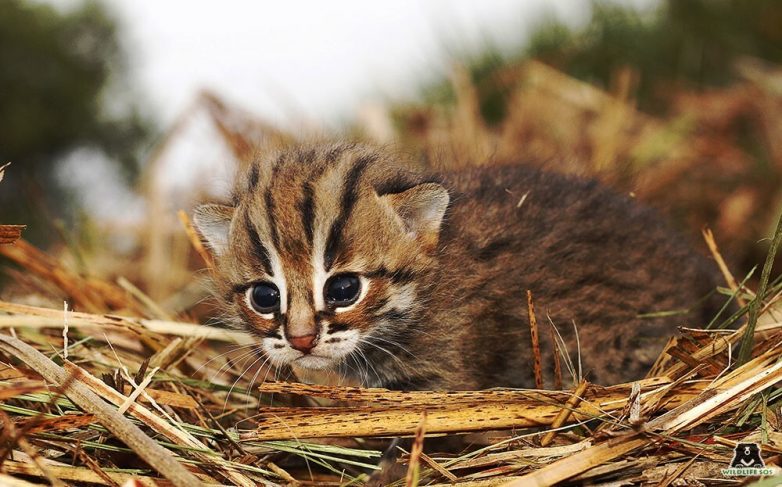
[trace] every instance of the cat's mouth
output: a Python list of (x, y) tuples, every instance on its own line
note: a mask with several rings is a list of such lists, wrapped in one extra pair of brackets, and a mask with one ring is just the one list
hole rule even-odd
[(332, 367), (337, 362), (334, 358), (322, 355), (309, 354), (300, 356), (292, 362), (298, 366), (310, 369), (320, 370)]

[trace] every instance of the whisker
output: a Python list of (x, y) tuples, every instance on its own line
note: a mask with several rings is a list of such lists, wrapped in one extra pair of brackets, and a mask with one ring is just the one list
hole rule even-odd
[(239, 376), (233, 383), (226, 396), (224, 403), (223, 410), (222, 412), (224, 413), (226, 409), (228, 401), (232, 392), (236, 385), (241, 379), (247, 371), (257, 363), (265, 357), (260, 356), (249, 365), (249, 366), (245, 368)]
[(220, 367), (216, 373), (211, 376), (209, 380), (213, 382), (216, 378), (220, 377), (223, 373), (223, 368), (228, 373), (229, 369), (246, 358), (257, 354), (261, 351), (260, 347), (256, 347), (251, 350), (240, 355), (241, 356), (234, 358), (235, 362), (231, 361), (227, 361), (224, 365)]
[[(387, 354), (397, 362), (401, 367), (405, 369), (407, 368), (407, 364), (398, 357), (388, 350), (373, 342), (369, 338), (363, 339), (359, 339), (361, 343), (365, 343), (376, 348), (377, 349)], [(413, 358), (415, 358), (414, 354), (410, 353)]]
[[(264, 361), (258, 368), (251, 381), (248, 389), (247, 390), (247, 396), (250, 398), (254, 398), (253, 389), (255, 382), (261, 371), (269, 361), (269, 356)], [(258, 403), (260, 405), (260, 394), (259, 392)], [(250, 407), (249, 401), (247, 406)]]
[(373, 339), (382, 341), (394, 347), (396, 347), (407, 353), (409, 355), (414, 358), (417, 357), (410, 350), (403, 346), (398, 342), (389, 340), (379, 336), (370, 335), (366, 338), (369, 340)]
[(368, 368), (367, 369), (366, 383), (369, 385), (369, 368), (371, 368), (377, 378), (378, 382), (382, 382), (380, 375), (374, 365), (369, 361), (364, 352), (360, 347), (356, 347), (354, 350), (361, 356)]
[(201, 369), (209, 364), (214, 361), (224, 356), (237, 351), (248, 348), (257, 346), (254, 344), (247, 344), (249, 345), (235, 346), (229, 350), (214, 357), (210, 359), (204, 363), (195, 370), (193, 374), (197, 374)]

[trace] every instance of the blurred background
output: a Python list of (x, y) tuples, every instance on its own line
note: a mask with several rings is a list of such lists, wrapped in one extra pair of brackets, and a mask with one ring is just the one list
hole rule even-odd
[[(199, 2), (182, 0), (118, 2), (72, 0), (0, 1), (0, 165), (11, 162), (0, 185), (0, 224), (27, 224), (23, 238), (53, 255), (67, 272), (113, 281), (122, 276), (176, 313), (186, 308), (181, 293), (204, 264), (193, 251), (177, 213), (204, 199), (224, 199), (236, 169), (260, 150), (302, 139), (340, 138), (392, 145), (406, 152), (421, 168), (496, 163), (523, 163), (596, 178), (659, 209), (705, 252), (700, 229), (709, 226), (738, 278), (763, 261), (782, 201), (782, 5), (776, 0), (558, 1), (488, 0), (289, 2)], [(4, 265), (0, 282), (12, 282), (14, 295), (53, 286), (38, 279), (22, 252), (1, 246), (2, 255), (33, 273)]]

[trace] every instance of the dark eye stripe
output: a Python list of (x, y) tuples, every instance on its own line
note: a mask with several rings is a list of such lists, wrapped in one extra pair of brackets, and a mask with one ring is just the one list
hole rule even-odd
[(376, 156), (370, 155), (358, 158), (349, 172), (346, 178), (341, 199), (341, 210), (331, 227), (327, 238), (324, 257), (324, 263), (326, 271), (330, 270), (336, 257), (337, 251), (342, 239), (342, 235), (346, 221), (349, 219), (358, 196), (358, 184), (363, 173), (369, 164), (374, 161)]
[(348, 330), (350, 328), (347, 324), (341, 323), (333, 323), (328, 326), (327, 334), (331, 334), (339, 332)]
[(405, 311), (395, 308), (382, 314), (376, 317), (380, 320), (385, 320), (393, 322), (394, 321), (403, 321), (408, 319), (409, 313)]
[(276, 220), (274, 219), (275, 209), (275, 204), (273, 198), (273, 192), (274, 184), (277, 179), (280, 167), (285, 160), (287, 154), (283, 153), (273, 165), (271, 171), (270, 181), (265, 193), (264, 198), (267, 221), (270, 231), (272, 243), (275, 249), (279, 249), (279, 237), (276, 224)]
[(383, 266), (364, 274), (368, 277), (375, 278), (381, 278), (390, 279), (395, 284), (406, 284), (415, 280), (417, 276), (415, 272), (407, 268), (403, 268), (392, 270), (390, 270)]
[(302, 188), (303, 198), (300, 203), (299, 207), (307, 241), (311, 247), (314, 237), (314, 219), (315, 215), (314, 204), (314, 190), (311, 182), (307, 182)]
[[(370, 306), (367, 310), (367, 314), (375, 315), (381, 309), (387, 305), (389, 301), (389, 297), (384, 297), (379, 299), (378, 299), (372, 304)], [(396, 290), (392, 290), (393, 293)]]
[(259, 180), (259, 170), (257, 161), (252, 161), (251, 168), (249, 173), (248, 182), (248, 192), (253, 192), (256, 188), (258, 184)]
[(265, 336), (269, 338), (282, 339), (282, 337), (278, 330), (273, 330), (266, 333)]
[(328, 166), (325, 164), (320, 164), (313, 172), (307, 181), (303, 185), (301, 190), (303, 197), (297, 204), (308, 243), (311, 249), (314, 239), (315, 200), (315, 185), (320, 179)]
[(274, 275), (272, 271), (271, 263), (268, 251), (262, 242), (260, 236), (249, 215), (249, 209), (245, 214), (244, 222), (251, 244), (253, 253), (260, 261), (264, 272), (270, 276)]

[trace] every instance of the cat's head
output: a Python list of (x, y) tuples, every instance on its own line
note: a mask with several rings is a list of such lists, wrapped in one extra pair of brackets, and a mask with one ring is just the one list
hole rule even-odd
[(292, 364), (311, 369), (333, 368), (353, 355), (374, 349), (396, 354), (399, 337), (417, 320), (426, 301), (422, 278), (435, 266), (439, 232), (450, 197), (444, 186), (424, 179), (400, 167), (391, 155), (356, 144), (292, 149), (255, 161), (239, 180), (231, 206), (208, 204), (196, 208), (194, 223), (216, 259), (215, 286), (233, 322), (259, 336), (263, 351), (274, 365)]

